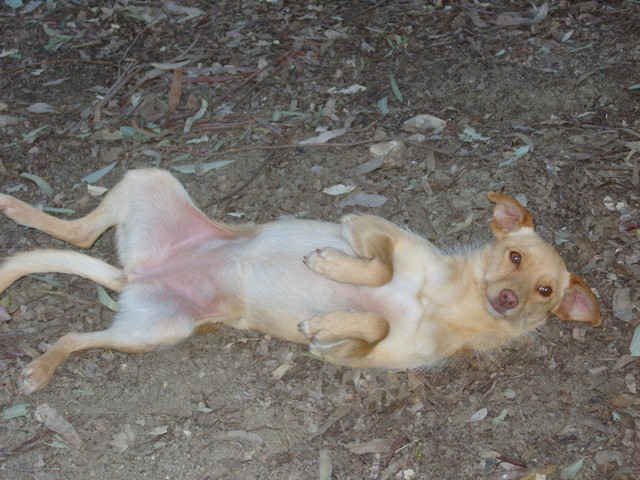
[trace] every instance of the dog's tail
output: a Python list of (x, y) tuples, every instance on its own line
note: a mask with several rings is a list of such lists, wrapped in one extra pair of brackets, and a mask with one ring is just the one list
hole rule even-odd
[(0, 265), (0, 292), (2, 292), (16, 280), (28, 274), (56, 272), (79, 275), (118, 292), (122, 290), (126, 282), (126, 278), (122, 270), (112, 266), (103, 261), (81, 253), (65, 250), (43, 249), (19, 253), (7, 258)]

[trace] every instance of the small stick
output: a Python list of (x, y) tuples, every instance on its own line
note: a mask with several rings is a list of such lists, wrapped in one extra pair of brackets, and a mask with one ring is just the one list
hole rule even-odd
[(140, 68), (137, 64), (133, 63), (134, 64), (129, 65), (125, 71), (122, 76), (120, 76), (112, 86), (107, 93), (96, 105), (94, 111), (94, 123), (98, 123), (101, 119), (101, 111), (102, 107), (112, 99), (115, 95), (131, 78)]

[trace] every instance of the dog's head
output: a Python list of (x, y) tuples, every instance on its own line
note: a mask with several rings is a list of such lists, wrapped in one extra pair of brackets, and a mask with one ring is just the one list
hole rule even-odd
[(600, 325), (601, 321), (599, 306), (594, 294), (581, 277), (568, 272), (564, 263), (555, 249), (535, 233), (531, 215), (516, 199), (501, 193), (489, 192), (488, 199), (496, 204), (490, 226), (497, 241), (492, 243), (487, 252), (483, 281), (488, 311), (492, 316), (522, 323), (521, 327), (531, 327), (542, 323), (551, 312), (561, 319), (588, 322), (595, 326)]

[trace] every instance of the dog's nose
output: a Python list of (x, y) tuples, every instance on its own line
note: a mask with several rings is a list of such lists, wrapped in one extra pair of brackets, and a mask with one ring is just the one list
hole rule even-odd
[(498, 298), (498, 303), (501, 308), (500, 308), (503, 312), (507, 310), (515, 308), (518, 304), (518, 297), (514, 291), (510, 289), (504, 289), (500, 291)]

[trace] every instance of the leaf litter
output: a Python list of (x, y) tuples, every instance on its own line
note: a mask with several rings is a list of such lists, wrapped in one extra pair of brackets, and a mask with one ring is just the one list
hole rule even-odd
[(60, 435), (63, 441), (70, 446), (76, 449), (78, 449), (82, 447), (83, 442), (73, 425), (69, 422), (55, 409), (45, 403), (38, 406), (34, 412), (34, 416), (39, 422), (43, 423), (45, 427)]

